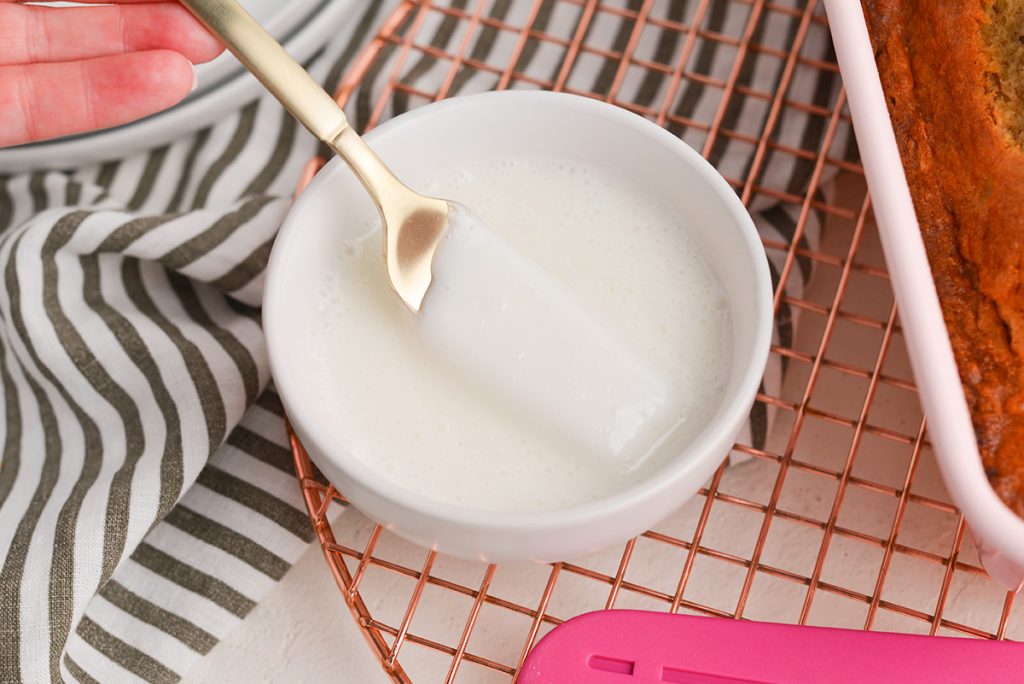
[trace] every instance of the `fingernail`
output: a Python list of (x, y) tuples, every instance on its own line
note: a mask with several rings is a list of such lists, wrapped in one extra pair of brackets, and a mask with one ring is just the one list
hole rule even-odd
[(195, 91), (198, 85), (198, 75), (196, 67), (193, 63), (192, 66), (192, 82), (191, 86), (190, 91), (191, 92)]

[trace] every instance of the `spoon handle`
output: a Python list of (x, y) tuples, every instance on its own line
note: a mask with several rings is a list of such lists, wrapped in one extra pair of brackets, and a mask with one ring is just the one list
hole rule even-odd
[(300, 123), (341, 157), (353, 170), (373, 199), (381, 216), (388, 276), (393, 289), (413, 311), (418, 311), (431, 279), (431, 265), (434, 252), (447, 225), (449, 206), (447, 201), (422, 196), (405, 186), (349, 124), (343, 110), (335, 101), (236, 0), (180, 0), (262, 83)]
[(232, 53), (240, 60), (287, 109), (301, 123), (316, 137), (330, 145), (349, 127), (345, 114), (334, 100), (236, 0), (180, 0), (214, 35), (221, 39)]
[(387, 205), (415, 203), (412, 192), (398, 179), (350, 126), (342, 109), (335, 101), (236, 0), (180, 0), (214, 35), (221, 39), (232, 53), (242, 62), (285, 107), (302, 124), (315, 136), (342, 157), (355, 172), (382, 212)]

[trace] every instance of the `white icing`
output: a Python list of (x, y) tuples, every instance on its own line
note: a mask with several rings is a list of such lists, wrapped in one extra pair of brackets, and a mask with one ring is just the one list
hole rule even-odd
[(613, 171), (584, 162), (537, 158), (486, 160), (456, 171), (440, 171), (428, 194), (451, 198), (473, 208), (483, 227), (459, 214), (435, 258), (434, 281), (418, 318), (408, 311), (386, 283), (378, 227), (350, 242), (325, 280), (318, 307), (322, 319), (312, 334), (312, 361), (320, 368), (318, 394), (338, 443), (396, 484), (436, 500), (482, 510), (521, 511), (559, 508), (601, 498), (652, 472), (698, 431), (720, 402), (729, 369), (730, 335), (726, 295), (687, 235), (684, 222), (648, 191)]

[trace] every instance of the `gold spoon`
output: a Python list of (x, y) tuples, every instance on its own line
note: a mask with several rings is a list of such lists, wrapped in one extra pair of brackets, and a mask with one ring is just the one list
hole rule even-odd
[(385, 237), (385, 257), (390, 285), (411, 310), (418, 312), (431, 281), (431, 266), (434, 253), (448, 226), (451, 205), (448, 201), (419, 195), (401, 182), (349, 124), (343, 111), (335, 101), (236, 0), (180, 0), (264, 85), (300, 123), (347, 162), (371, 195), (380, 213)]

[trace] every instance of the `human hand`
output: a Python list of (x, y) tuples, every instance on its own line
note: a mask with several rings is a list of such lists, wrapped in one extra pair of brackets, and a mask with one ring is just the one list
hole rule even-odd
[[(161, 110), (181, 101), (194, 87), (194, 64), (211, 60), (223, 50), (222, 46), (177, 2), (142, 3), (137, 0), (113, 0), (121, 5), (58, 8), (26, 5), (10, 0), (0, 0), (0, 147), (8, 146), (122, 124)], [(80, 0), (84, 2), (106, 2), (112, 0)]]

